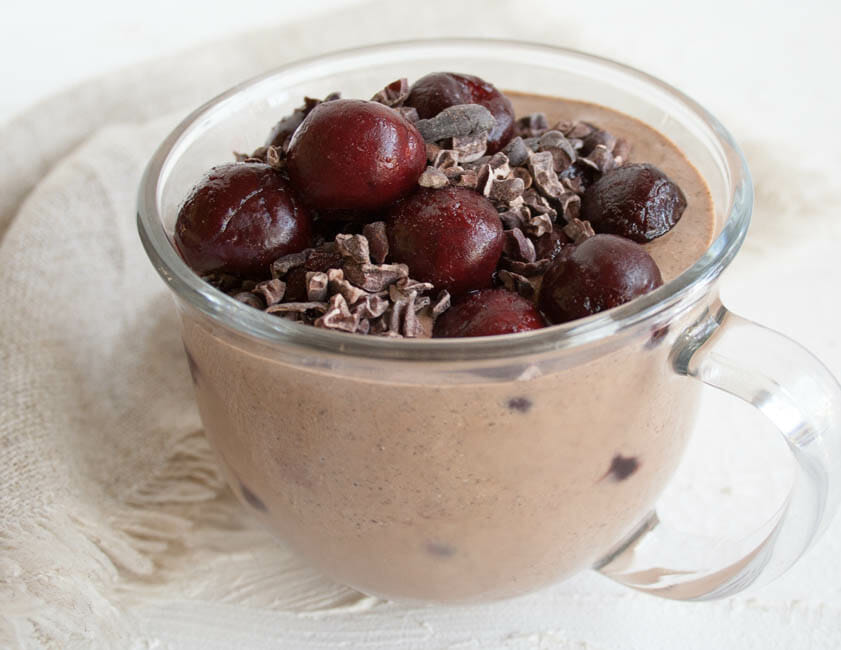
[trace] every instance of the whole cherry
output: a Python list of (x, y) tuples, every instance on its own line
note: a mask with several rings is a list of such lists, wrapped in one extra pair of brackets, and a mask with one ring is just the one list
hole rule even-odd
[(655, 166), (648, 164), (628, 164), (609, 171), (587, 188), (582, 198), (581, 219), (590, 221), (596, 232), (615, 234), (643, 243), (661, 236), (670, 230), (680, 219), (687, 205), (686, 199), (680, 188)]
[(588, 316), (621, 305), (662, 285), (661, 274), (655, 262), (641, 245), (616, 235), (600, 234), (592, 237), (555, 258), (543, 278), (538, 305), (546, 317), (553, 323), (561, 323)]
[(545, 320), (530, 301), (513, 292), (503, 289), (487, 289), (468, 294), (456, 302), (438, 318), (435, 324), (433, 336), (437, 338), (454, 337), (473, 337), (515, 333), (538, 329), (546, 326)]
[(492, 154), (502, 149), (513, 136), (515, 125), (514, 110), (510, 100), (491, 84), (475, 76), (455, 73), (439, 72), (426, 75), (415, 82), (410, 89), (410, 93), (404, 104), (415, 108), (422, 119), (431, 118), (449, 106), (474, 103), (482, 105), (490, 111), (496, 122), (488, 137), (488, 154)]
[(224, 272), (247, 278), (260, 278), (268, 275), (270, 263), (280, 256), (299, 251), (310, 244), (311, 221), (309, 213), (285, 178), (270, 166), (260, 163), (231, 163), (212, 168), (193, 189), (180, 209), (174, 229), (174, 243), (185, 261), (196, 273)]
[(438, 189), (421, 188), (409, 197), (396, 203), (389, 211), (386, 222), (391, 261), (408, 264), (413, 278), (432, 283), (439, 289), (445, 289), (455, 296), (491, 286), (493, 274), (502, 253), (504, 239), (502, 225), (496, 210), (487, 198), (469, 189), (457, 187)]
[(339, 99), (319, 104), (306, 117), (295, 131), (289, 144), (287, 162), (290, 179), (308, 205), (318, 210), (365, 211), (383, 207), (412, 191), (426, 166), (426, 150), (423, 138), (414, 126), (398, 112), (377, 102)]

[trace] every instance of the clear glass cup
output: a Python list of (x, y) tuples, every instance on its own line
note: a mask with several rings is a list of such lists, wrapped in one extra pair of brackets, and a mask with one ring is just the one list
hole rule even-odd
[[(403, 599), (444, 602), (491, 599), (526, 592), (590, 568), (637, 589), (676, 599), (720, 598), (784, 572), (816, 540), (838, 506), (841, 463), (841, 389), (825, 367), (797, 343), (728, 312), (718, 300), (718, 279), (744, 241), (752, 205), (752, 186), (743, 156), (723, 126), (693, 100), (652, 77), (610, 61), (564, 49), (503, 41), (442, 40), (373, 46), (295, 63), (235, 87), (196, 110), (173, 131), (150, 161), (139, 191), (138, 226), (148, 255), (174, 295), (203, 424), (234, 492), (295, 550), (333, 578), (368, 593)], [(172, 247), (171, 235), (179, 204), (206, 169), (261, 144), (269, 127), (307, 96), (322, 96), (339, 88), (347, 97), (367, 97), (393, 79), (453, 68), (492, 80), (500, 88), (583, 100), (614, 108), (656, 127), (681, 148), (709, 184), (721, 230), (702, 258), (673, 281), (632, 303), (582, 320), (527, 333), (467, 340), (395, 340), (325, 331), (264, 314), (218, 292), (191, 272)], [(683, 534), (657, 516), (657, 500), (679, 463), (705, 383), (754, 404), (781, 431), (799, 471), (788, 498), (771, 521), (743, 538), (702, 539)]]

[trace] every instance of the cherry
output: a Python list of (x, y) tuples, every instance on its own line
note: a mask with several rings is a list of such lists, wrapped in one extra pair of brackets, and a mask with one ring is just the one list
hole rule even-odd
[(199, 275), (216, 271), (252, 278), (267, 277), (270, 263), (280, 256), (302, 250), (310, 244), (311, 219), (307, 211), (283, 176), (265, 163), (232, 163), (212, 168), (192, 190), (179, 212), (174, 231), (174, 243), (188, 265)]
[(562, 323), (593, 314), (621, 305), (662, 285), (661, 274), (654, 260), (639, 244), (624, 238), (607, 234), (600, 234), (589, 238), (580, 244), (556, 257), (544, 275), (538, 303), (545, 316), (553, 323)]
[(514, 109), (509, 99), (491, 84), (475, 76), (453, 73), (438, 72), (426, 75), (415, 82), (410, 89), (410, 93), (403, 105), (415, 107), (421, 119), (427, 119), (433, 117), (449, 106), (474, 103), (479, 104), (488, 109), (496, 120), (496, 124), (489, 134), (487, 154), (493, 154), (502, 149), (514, 135), (515, 124)]
[(379, 103), (361, 100), (335, 100), (319, 104), (306, 117), (295, 131), (289, 144), (287, 162), (290, 179), (309, 206), (321, 210), (372, 210), (385, 206), (412, 191), (426, 166), (426, 150), (423, 138), (414, 126), (398, 112)]
[(596, 232), (616, 234), (643, 243), (661, 236), (670, 230), (680, 219), (687, 205), (683, 191), (662, 172), (651, 164), (629, 164), (611, 170), (589, 186), (582, 198), (581, 219), (590, 221)]
[(437, 319), (434, 329), (434, 336), (439, 338), (448, 337), (469, 337), (516, 333), (543, 328), (546, 324), (545, 320), (530, 301), (515, 293), (504, 289), (487, 289), (466, 295), (452, 306)]
[(409, 197), (395, 204), (388, 213), (386, 227), (392, 261), (408, 264), (412, 278), (432, 283), (439, 289), (445, 289), (454, 295), (489, 287), (503, 248), (503, 229), (498, 213), (490, 201), (474, 191), (459, 186), (439, 189), (421, 188)]

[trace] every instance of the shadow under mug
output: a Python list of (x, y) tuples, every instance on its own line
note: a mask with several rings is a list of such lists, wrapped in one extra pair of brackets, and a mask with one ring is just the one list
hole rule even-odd
[[(823, 531), (838, 505), (841, 458), (841, 388), (825, 367), (806, 350), (783, 336), (731, 314), (719, 303), (717, 280), (745, 239), (752, 203), (752, 186), (743, 156), (725, 129), (699, 105), (661, 81), (616, 63), (565, 49), (503, 41), (438, 40), (383, 45), (342, 52), (288, 65), (236, 87), (197, 109), (172, 132), (150, 161), (139, 191), (138, 225), (147, 254), (175, 296), (203, 425), (233, 489), (284, 541), (326, 574), (365, 592), (395, 598), (441, 602), (490, 599), (527, 592), (590, 567), (639, 590), (680, 600), (724, 597), (789, 569)], [(528, 333), (464, 340), (395, 340), (344, 334), (307, 327), (261, 313), (213, 289), (190, 271), (172, 247), (171, 233), (180, 203), (205, 170), (261, 143), (271, 125), (307, 96), (323, 96), (339, 88), (346, 96), (367, 97), (393, 79), (453, 68), (485, 78), (506, 90), (555, 95), (601, 104), (640, 119), (671, 138), (708, 181), (720, 228), (712, 245), (690, 269), (659, 289), (624, 306), (581, 320)], [(799, 469), (788, 497), (772, 520), (743, 538), (700, 539), (680, 532), (658, 516), (656, 503), (681, 458), (704, 383), (752, 403), (778, 427)]]

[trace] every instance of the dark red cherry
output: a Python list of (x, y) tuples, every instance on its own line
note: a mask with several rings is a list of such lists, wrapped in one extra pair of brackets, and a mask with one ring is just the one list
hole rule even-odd
[(193, 189), (180, 209), (174, 231), (175, 245), (188, 265), (199, 275), (217, 271), (244, 277), (257, 278), (268, 276), (270, 263), (280, 256), (302, 250), (310, 244), (311, 221), (309, 214), (285, 178), (269, 166), (261, 163), (232, 163), (212, 168)]
[(311, 111), (296, 130), (289, 144), (287, 162), (290, 179), (307, 204), (319, 210), (371, 210), (385, 206), (408, 193), (416, 186), (418, 178), (426, 166), (426, 152), (424, 140), (415, 127), (398, 112), (379, 103), (361, 100), (335, 100), (319, 104)]
[(411, 277), (434, 284), (439, 289), (447, 289), (453, 296), (489, 287), (503, 248), (503, 228), (496, 209), (485, 197), (469, 189), (458, 187), (449, 187), (440, 189), (421, 188), (409, 197), (397, 203), (390, 209), (386, 223), (391, 261), (409, 265)]
[(514, 109), (509, 99), (491, 84), (475, 76), (453, 73), (438, 72), (426, 75), (415, 82), (410, 89), (410, 94), (403, 104), (415, 108), (422, 119), (431, 118), (449, 106), (474, 103), (479, 104), (488, 109), (496, 120), (496, 124), (489, 134), (487, 154), (492, 154), (502, 149), (513, 136), (515, 126)]
[(596, 232), (615, 234), (643, 243), (661, 236), (670, 230), (680, 219), (687, 205), (683, 191), (662, 172), (651, 164), (629, 164), (611, 170), (589, 186), (582, 198), (580, 219), (590, 221)]
[(558, 256), (549, 267), (543, 278), (538, 305), (548, 319), (554, 323), (561, 323), (584, 317), (621, 305), (662, 285), (661, 274), (656, 264), (649, 254), (637, 243), (614, 235), (600, 234), (591, 237), (573, 248), (569, 253), (565, 252)]
[(434, 329), (434, 336), (438, 338), (449, 337), (469, 337), (516, 333), (542, 328), (546, 326), (545, 320), (530, 301), (513, 292), (503, 289), (487, 289), (466, 295), (452, 306), (437, 319)]

